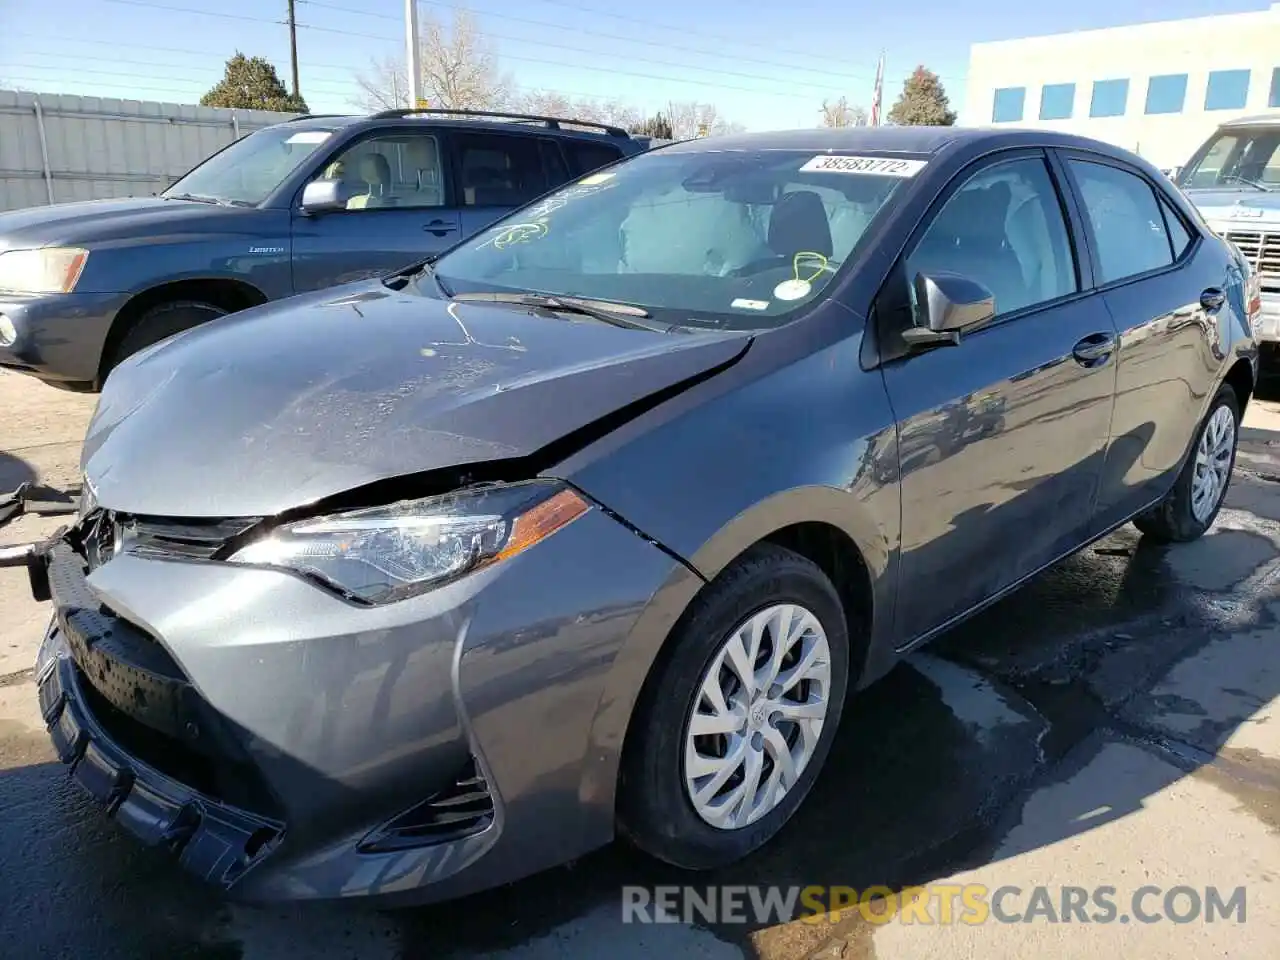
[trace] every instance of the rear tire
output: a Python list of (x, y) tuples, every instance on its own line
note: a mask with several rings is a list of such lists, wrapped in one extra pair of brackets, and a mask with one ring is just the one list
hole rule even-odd
[(1133, 523), (1144, 535), (1162, 543), (1189, 542), (1202, 536), (1212, 525), (1224, 501), (1234, 467), (1240, 423), (1239, 401), (1232, 386), (1222, 385), (1199, 429), (1191, 453), (1168, 496), (1160, 504), (1135, 518)]
[[(737, 861), (765, 844), (788, 822), (808, 793), (826, 759), (839, 724), (849, 673), (849, 643), (842, 603), (832, 583), (813, 562), (785, 548), (763, 543), (746, 552), (696, 599), (669, 642), (668, 653), (648, 681), (635, 714), (624, 757), (618, 800), (619, 831), (647, 854), (685, 869), (710, 869)], [(725, 727), (710, 735), (691, 732), (693, 724)], [(749, 661), (753, 645), (757, 654), (752, 667), (739, 670), (730, 665)], [(781, 638), (781, 652), (774, 658), (775, 638)], [(734, 660), (730, 649), (741, 649), (741, 660)]]
[(112, 351), (103, 374), (103, 380), (117, 366), (127, 358), (147, 347), (178, 333), (228, 314), (228, 310), (210, 303), (197, 301), (173, 301), (150, 308), (134, 321)]

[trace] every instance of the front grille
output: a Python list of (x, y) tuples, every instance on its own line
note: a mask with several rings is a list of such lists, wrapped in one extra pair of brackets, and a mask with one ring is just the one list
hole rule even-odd
[(230, 541), (246, 532), (262, 519), (257, 517), (201, 520), (172, 519), (129, 515), (95, 507), (77, 523), (76, 536), (78, 550), (92, 571), (122, 551), (138, 556), (160, 559), (210, 559)]
[(1235, 244), (1257, 273), (1262, 276), (1280, 278), (1280, 234), (1254, 231), (1228, 231), (1225, 236), (1227, 240)]
[(472, 756), (449, 786), (399, 816), (365, 840), (359, 848), (364, 852), (385, 852), (455, 841), (482, 831), (492, 823), (494, 815), (494, 803), (486, 781)]

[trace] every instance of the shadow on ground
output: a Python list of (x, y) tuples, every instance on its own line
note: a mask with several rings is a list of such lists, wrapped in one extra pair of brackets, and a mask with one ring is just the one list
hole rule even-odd
[(26, 460), (0, 450), (0, 494), (12, 491), (24, 483), (34, 483), (37, 478), (35, 470)]

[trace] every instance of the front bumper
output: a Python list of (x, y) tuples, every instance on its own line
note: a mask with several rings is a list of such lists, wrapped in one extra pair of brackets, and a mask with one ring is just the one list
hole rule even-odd
[(32, 295), (0, 294), (0, 314), (7, 322), (3, 327), (13, 326), (12, 342), (6, 342), (10, 337), (0, 337), (0, 367), (24, 372), (56, 385), (91, 384), (97, 380), (103, 348), (115, 317), (128, 298), (126, 293), (73, 293)]
[[(377, 608), (356, 607), (291, 574), (210, 562), (175, 562), (118, 555), (88, 575), (67, 541), (57, 541), (42, 554), (56, 611), (38, 661), (41, 703), (56, 747), (78, 782), (125, 828), (145, 842), (173, 848), (183, 866), (238, 898), (255, 901), (372, 897), (389, 906), (453, 897), (500, 884), (581, 855), (613, 836), (612, 792), (590, 788), (601, 762), (591, 738), (606, 684), (642, 610), (678, 566), (669, 556), (598, 510), (592, 510), (537, 548), (420, 597)], [(431, 822), (442, 807), (467, 822)]]

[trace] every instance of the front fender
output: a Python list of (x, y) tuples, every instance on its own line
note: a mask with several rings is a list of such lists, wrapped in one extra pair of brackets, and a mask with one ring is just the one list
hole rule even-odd
[(896, 428), (879, 371), (863, 371), (857, 362), (861, 336), (847, 336), (823, 348), (782, 363), (763, 336), (738, 365), (634, 421), (594, 447), (559, 465), (555, 472), (583, 490), (632, 527), (682, 561), (643, 610), (606, 678), (593, 722), (581, 789), (582, 800), (612, 806), (625, 735), (643, 684), (683, 612), (703, 586), (752, 545), (796, 523), (822, 523), (844, 533), (860, 553), (870, 576), (873, 607), (861, 679), (877, 677), (892, 660), (900, 522)]

